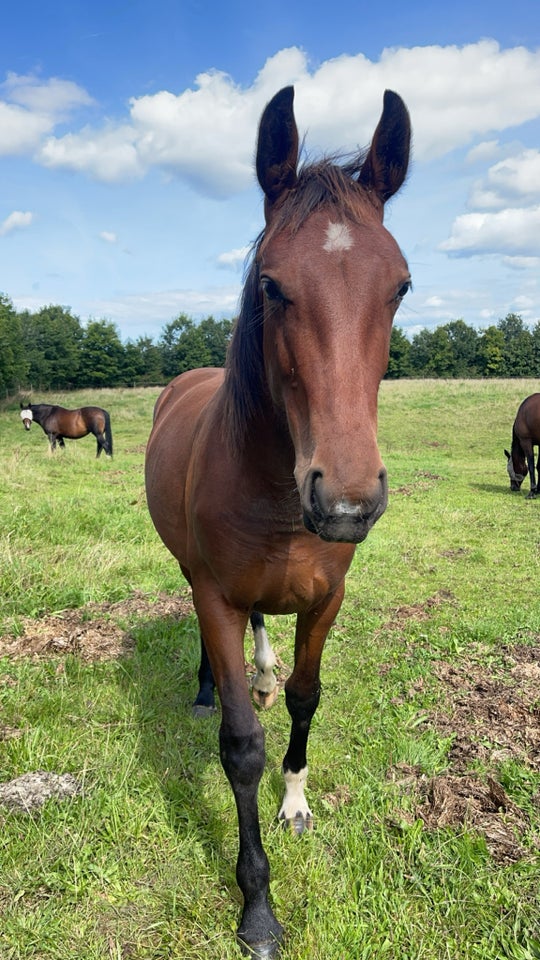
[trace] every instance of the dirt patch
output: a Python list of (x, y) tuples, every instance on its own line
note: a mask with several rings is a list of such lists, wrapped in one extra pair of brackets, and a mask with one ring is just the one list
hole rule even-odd
[(432, 596), (427, 598), (423, 601), (415, 604), (405, 604), (393, 609), (391, 617), (382, 627), (380, 631), (385, 631), (394, 630), (402, 628), (404, 624), (411, 620), (419, 622), (427, 620), (431, 617), (434, 609), (446, 603), (453, 603), (455, 598), (451, 592), (446, 590), (441, 590)]
[[(434, 671), (444, 690), (441, 702), (446, 705), (425, 718), (442, 736), (453, 738), (444, 775), (428, 778), (419, 767), (397, 765), (390, 770), (388, 776), (402, 793), (413, 798), (413, 810), (400, 810), (399, 819), (406, 824), (421, 820), (427, 830), (434, 830), (448, 827), (469, 829), (482, 835), (493, 858), (499, 862), (514, 862), (532, 853), (523, 846), (522, 840), (530, 831), (530, 817), (507, 794), (496, 778), (498, 765), (509, 760), (514, 760), (535, 772), (540, 771), (540, 645), (504, 646), (497, 664), (487, 667), (481, 650), (476, 658), (464, 659), (457, 665), (441, 661), (434, 664)], [(529, 841), (536, 850), (540, 849), (540, 837), (533, 837)], [(533, 806), (540, 807), (540, 794), (531, 797)], [(475, 765), (491, 771), (483, 775), (474, 771)]]
[(172, 598), (163, 594), (156, 599), (151, 599), (141, 593), (135, 593), (130, 599), (114, 603), (91, 603), (80, 609), (68, 610), (36, 620), (27, 618), (22, 621), (22, 635), (0, 637), (0, 656), (41, 658), (56, 655), (74, 654), (87, 661), (114, 659), (129, 653), (133, 648), (134, 642), (128, 630), (121, 626), (122, 622), (135, 618), (140, 621), (165, 618), (183, 618), (194, 612), (190, 597)]
[[(390, 489), (389, 493), (392, 495), (396, 494), (400, 494), (404, 496), (410, 496), (416, 493), (426, 491), (432, 488), (434, 483), (444, 480), (445, 478), (439, 475), (425, 471), (420, 471), (416, 473), (416, 478), (412, 483), (406, 484), (400, 487)], [(437, 447), (438, 444), (431, 444)]]
[(434, 664), (435, 673), (447, 691), (446, 709), (433, 712), (432, 722), (444, 736), (454, 736), (449, 758), (454, 770), (463, 771), (478, 761), (493, 769), (504, 760), (513, 759), (540, 771), (540, 646), (517, 645), (503, 648), (500, 664), (489, 669), (476, 660), (466, 659), (456, 665), (441, 661)]
[[(517, 804), (511, 801), (500, 783), (488, 776), (484, 778), (473, 773), (457, 775), (451, 773), (429, 778), (418, 768), (404, 765), (398, 765), (389, 772), (389, 777), (399, 788), (402, 793), (412, 794), (415, 801), (414, 810), (400, 810), (399, 815), (390, 818), (389, 825), (400, 830), (420, 820), (427, 831), (434, 831), (446, 828), (465, 829), (483, 836), (491, 856), (499, 863), (511, 863), (526, 857), (530, 853), (519, 840), (530, 831), (530, 819)], [(538, 848), (540, 841), (538, 837), (534, 843)]]

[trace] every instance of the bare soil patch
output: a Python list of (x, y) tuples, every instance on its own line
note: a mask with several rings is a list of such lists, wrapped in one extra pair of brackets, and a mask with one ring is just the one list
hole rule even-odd
[[(496, 664), (486, 665), (486, 651), (478, 650), (455, 665), (442, 661), (434, 662), (434, 671), (444, 691), (441, 702), (445, 706), (434, 711), (426, 721), (443, 736), (452, 738), (445, 774), (429, 778), (417, 767), (397, 765), (389, 771), (389, 778), (405, 793), (414, 797), (414, 810), (400, 811), (401, 822), (422, 821), (426, 829), (433, 830), (447, 827), (467, 829), (481, 833), (493, 858), (499, 862), (515, 862), (540, 849), (540, 837), (531, 835), (530, 815), (512, 801), (496, 778), (501, 764), (512, 759), (537, 773), (540, 769), (540, 644), (517, 644), (503, 646)], [(540, 791), (531, 796), (532, 808), (540, 809)], [(523, 845), (527, 835), (529, 839), (528, 849)]]
[(121, 624), (134, 618), (140, 621), (167, 618), (183, 618), (194, 612), (190, 597), (173, 598), (163, 595), (153, 600), (140, 593), (135, 593), (130, 599), (113, 603), (91, 603), (80, 609), (67, 610), (36, 620), (28, 618), (24, 620), (22, 633), (18, 637), (5, 636), (0, 638), (0, 656), (41, 658), (57, 655), (75, 654), (85, 661), (114, 659), (127, 654), (133, 649), (134, 642), (129, 632)]

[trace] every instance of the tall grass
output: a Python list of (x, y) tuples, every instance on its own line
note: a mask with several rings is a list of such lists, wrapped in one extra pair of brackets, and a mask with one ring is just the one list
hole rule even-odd
[[(520, 841), (524, 855), (514, 864), (494, 861), (482, 835), (466, 827), (427, 831), (416, 818), (400, 816), (414, 805), (388, 777), (390, 770), (415, 766), (428, 778), (447, 768), (452, 738), (424, 719), (445, 707), (447, 694), (433, 667), (442, 661), (461, 667), (475, 658), (502, 671), (502, 650), (519, 642), (539, 646), (540, 501), (510, 493), (503, 453), (519, 401), (537, 387), (533, 381), (383, 382), (378, 432), (391, 487), (390, 508), (355, 555), (343, 607), (324, 651), (322, 700), (311, 734), (309, 795), (318, 830), (300, 839), (287, 835), (275, 822), (281, 791), (280, 765), (289, 732), (283, 698), (264, 716), (268, 761), (260, 792), (262, 836), (271, 860), (273, 904), (288, 933), (283, 960), (504, 960), (529, 960), (540, 956), (539, 895), (540, 774), (538, 756), (490, 770), (529, 819)], [(121, 624), (135, 640), (135, 651), (114, 661), (89, 663), (76, 656), (0, 660), (0, 782), (36, 769), (74, 773), (84, 784), (83, 796), (66, 803), (52, 801), (31, 817), (0, 810), (0, 957), (4, 960), (101, 960), (105, 958), (223, 960), (239, 956), (234, 936), (240, 905), (234, 876), (237, 842), (234, 803), (220, 766), (217, 745), (218, 717), (201, 723), (190, 716), (198, 660), (195, 618), (150, 620), (135, 614)], [(0, 635), (24, 635), (26, 619), (95, 602), (114, 602), (141, 590), (149, 599), (186, 589), (176, 565), (154, 533), (145, 506), (142, 465), (156, 390), (124, 390), (56, 396), (69, 407), (95, 402), (111, 411), (116, 457), (96, 461), (93, 437), (67, 443), (65, 451), (51, 457), (39, 426), (24, 434), (15, 403), (0, 411), (2, 494), (0, 498)], [(268, 622), (272, 640), (285, 665), (291, 665), (293, 619), (285, 616)]]

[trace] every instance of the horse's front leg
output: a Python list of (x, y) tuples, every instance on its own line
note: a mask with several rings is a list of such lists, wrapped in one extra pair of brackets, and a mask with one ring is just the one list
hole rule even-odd
[(239, 833), (239, 852), (236, 871), (237, 881), (244, 899), (244, 906), (237, 936), (249, 955), (257, 958), (274, 957), (278, 953), (283, 931), (269, 904), (269, 863), (261, 841), (258, 807), (258, 788), (265, 762), (264, 733), (252, 707), (245, 674), (244, 636), (248, 616), (229, 607), (221, 597), (201, 592), (193, 583), (193, 598), (213, 675), (221, 702), (222, 718), (219, 736), (221, 763), (232, 788), (237, 808)]
[(285, 685), (286, 704), (292, 721), (289, 745), (283, 763), (283, 772), (285, 783), (285, 794), (278, 817), (298, 835), (313, 827), (313, 817), (304, 793), (308, 773), (307, 758), (307, 744), (311, 722), (320, 700), (320, 662), (325, 641), (343, 600), (344, 588), (342, 584), (336, 593), (314, 609), (297, 617), (294, 670)]
[(530, 491), (527, 498), (534, 498), (537, 494), (537, 489), (535, 479), (535, 470), (534, 453), (532, 450), (531, 453), (527, 455), (527, 459), (528, 469), (530, 480)]

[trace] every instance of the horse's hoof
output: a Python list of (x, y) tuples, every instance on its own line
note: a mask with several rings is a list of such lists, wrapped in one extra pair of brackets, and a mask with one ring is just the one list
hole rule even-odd
[(527, 496), (526, 499), (534, 499), (537, 497), (538, 493), (539, 492), (535, 489), (536, 490), (531, 490)]
[(311, 832), (315, 829), (314, 818), (310, 815), (305, 815), (298, 811), (295, 816), (290, 818), (281, 818), (283, 823), (283, 827), (294, 835), (299, 836), (307, 832)]
[(277, 958), (280, 952), (281, 942), (274, 938), (270, 940), (259, 943), (249, 944), (238, 936), (238, 942), (240, 946), (241, 953), (245, 956), (257, 960), (265, 960), (265, 958)]
[(252, 696), (256, 706), (262, 709), (270, 709), (276, 702), (279, 693), (279, 689), (277, 683), (273, 690), (267, 693), (252, 687)]
[(198, 718), (205, 718), (214, 715), (216, 712), (216, 707), (212, 705), (207, 705), (194, 703), (192, 709), (192, 713), (193, 717)]

